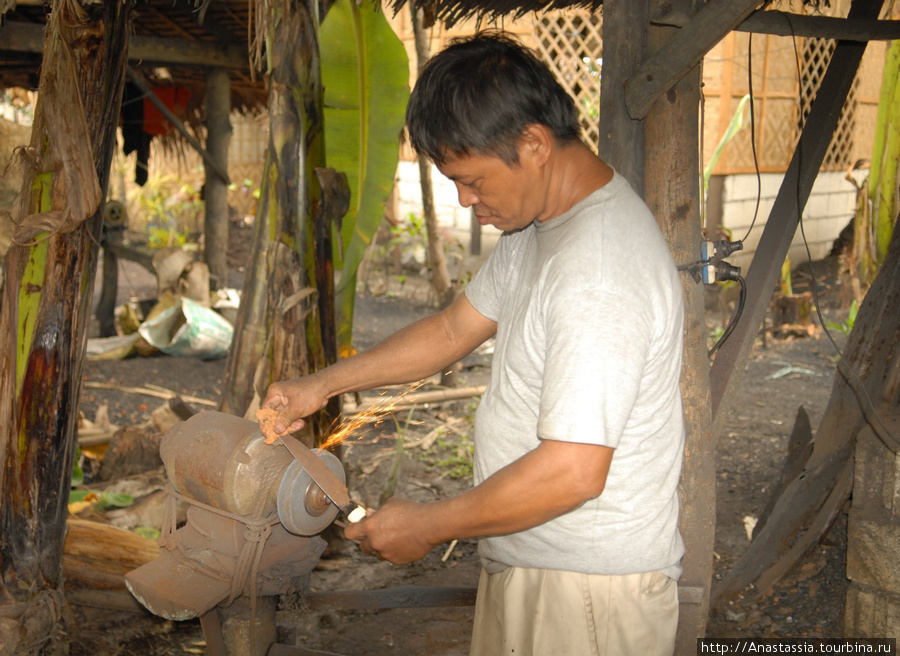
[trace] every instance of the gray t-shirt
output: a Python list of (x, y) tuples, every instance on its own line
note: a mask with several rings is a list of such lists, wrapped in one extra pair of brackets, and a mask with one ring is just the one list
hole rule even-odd
[(512, 566), (564, 570), (595, 574), (622, 574), (661, 570), (677, 580), (684, 548), (677, 527), (679, 482), (684, 436), (679, 384), (682, 347), (683, 312), (681, 284), (669, 251), (651, 212), (619, 174), (563, 215), (502, 235), (494, 252), (466, 289), (467, 297), (477, 311), (498, 323), (490, 384), (477, 410), (475, 429), (475, 484), (537, 447), (540, 439), (604, 445), (615, 449), (604, 492), (573, 511), (527, 531), (481, 540), (479, 550), (486, 568), (493, 572)]

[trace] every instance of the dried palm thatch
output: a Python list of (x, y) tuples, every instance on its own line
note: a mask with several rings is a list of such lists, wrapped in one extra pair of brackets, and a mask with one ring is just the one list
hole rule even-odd
[[(57, 37), (47, 44), (44, 83), (30, 145), (18, 150), (18, 161), (23, 170), (23, 191), (13, 209), (12, 222), (15, 226), (13, 242), (24, 243), (43, 233), (68, 233), (95, 213), (103, 197), (93, 160), (85, 112), (77, 84), (78, 76), (75, 70), (75, 60), (68, 37), (70, 27), (78, 24), (84, 17), (81, 5), (74, 0), (63, 0), (49, 18), (57, 25), (47, 33)], [(34, 190), (46, 183), (36, 183), (37, 177), (49, 173), (50, 210), (37, 213), (30, 212)]]

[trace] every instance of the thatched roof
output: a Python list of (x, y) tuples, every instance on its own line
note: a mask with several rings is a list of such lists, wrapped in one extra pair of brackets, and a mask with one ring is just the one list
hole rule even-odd
[[(416, 5), (423, 8), (437, 21), (450, 26), (469, 18), (478, 18), (491, 19), (501, 17), (517, 18), (529, 13), (550, 11), (571, 8), (580, 8), (592, 11), (600, 11), (604, 0), (433, 0), (414, 0)], [(409, 0), (388, 0), (394, 11), (399, 11)]]

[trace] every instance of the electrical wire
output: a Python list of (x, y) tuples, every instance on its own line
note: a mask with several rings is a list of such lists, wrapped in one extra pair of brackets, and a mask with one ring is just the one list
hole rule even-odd
[(742, 241), (745, 242), (750, 235), (756, 223), (758, 217), (761, 201), (761, 177), (756, 142), (755, 111), (755, 99), (753, 91), (752, 42), (753, 33), (748, 33), (748, 93), (750, 101), (750, 127), (751, 131), (750, 140), (755, 172), (757, 183), (757, 192), (756, 203), (752, 220)]
[(744, 278), (738, 275), (738, 282), (740, 286), (740, 290), (739, 299), (733, 317), (716, 343), (708, 352), (708, 358), (711, 358), (732, 333), (743, 311), (746, 298), (746, 286)]
[[(757, 192), (755, 208), (752, 220), (743, 239), (736, 243), (742, 244), (747, 241), (757, 221), (761, 200), (761, 177), (756, 142), (755, 111), (755, 100), (753, 90), (752, 45), (752, 33), (748, 33), (748, 93), (750, 100), (750, 128), (751, 132), (750, 139), (757, 184)], [(708, 359), (712, 357), (732, 333), (743, 312), (746, 298), (746, 284), (743, 277), (739, 275), (740, 293), (738, 304), (732, 317), (722, 335), (708, 352)]]

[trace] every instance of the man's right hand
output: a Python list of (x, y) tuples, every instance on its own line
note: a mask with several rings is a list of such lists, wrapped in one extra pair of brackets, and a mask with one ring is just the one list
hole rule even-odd
[(296, 432), (303, 428), (304, 424), (303, 418), (312, 414), (325, 406), (328, 399), (315, 375), (273, 383), (268, 389), (266, 396), (260, 407), (274, 410), (279, 414), (274, 423), (274, 431), (279, 434), (287, 432)]

